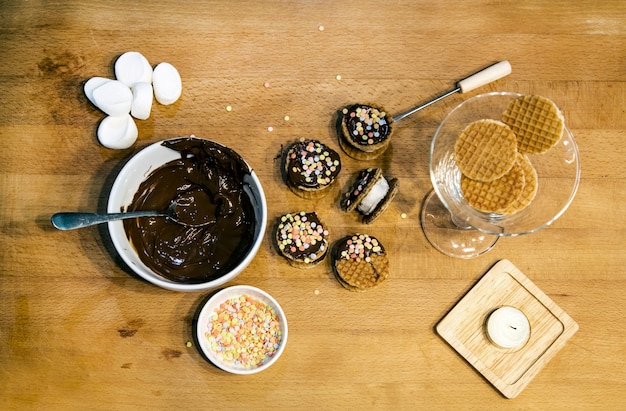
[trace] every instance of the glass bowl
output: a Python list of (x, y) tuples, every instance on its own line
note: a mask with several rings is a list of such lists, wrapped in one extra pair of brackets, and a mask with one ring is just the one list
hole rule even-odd
[(538, 190), (531, 204), (514, 214), (487, 213), (476, 209), (469, 205), (462, 193), (460, 184), (461, 173), (454, 160), (454, 147), (458, 136), (469, 123), (482, 119), (501, 120), (501, 116), (510, 102), (522, 95), (506, 92), (494, 92), (475, 96), (463, 102), (450, 111), (439, 125), (432, 140), (430, 154), (430, 175), (434, 190), (426, 200), (422, 212), (422, 225), (426, 236), (435, 247), (446, 254), (466, 258), (477, 256), (491, 249), (500, 236), (516, 236), (535, 232), (550, 225), (564, 213), (574, 199), (580, 180), (580, 160), (577, 146), (571, 131), (566, 126), (561, 138), (556, 145), (543, 154), (526, 154), (536, 171), (538, 178)]

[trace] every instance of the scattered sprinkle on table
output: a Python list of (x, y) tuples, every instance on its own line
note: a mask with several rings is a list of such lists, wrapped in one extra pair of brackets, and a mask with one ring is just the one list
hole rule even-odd
[(228, 112), (232, 111), (232, 106), (228, 105), (227, 107), (226, 105), (226, 111)]
[(209, 320), (205, 334), (212, 350), (220, 361), (249, 369), (261, 365), (275, 355), (279, 347), (282, 336), (278, 315), (272, 307), (248, 295), (244, 295), (229, 299), (216, 308)]
[(271, 126), (270, 126), (267, 128), (268, 132), (272, 132), (273, 131), (273, 127)]
[(325, 27), (322, 25), (321, 24), (318, 28), (319, 31), (324, 31)]
[(337, 74), (339, 75), (336, 75), (336, 80), (338, 80), (338, 81), (342, 79), (341, 75)]
[(287, 115), (284, 116), (284, 121), (289, 121), (290, 119), (291, 118)]
[(407, 218), (407, 214), (406, 213), (402, 213), (401, 216), (402, 219), (406, 219)]
[(264, 85), (265, 88), (270, 88), (270, 84), (269, 82), (265, 82)]

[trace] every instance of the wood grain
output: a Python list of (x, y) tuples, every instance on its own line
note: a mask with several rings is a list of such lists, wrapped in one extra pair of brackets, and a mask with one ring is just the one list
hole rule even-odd
[[(0, 407), (4, 409), (170, 409), (174, 408), (427, 409), (621, 409), (626, 397), (626, 334), (620, 320), (626, 310), (625, 252), (626, 142), (626, 4), (621, 1), (386, 1), (378, 3), (315, 1), (272, 2), (268, 1), (38, 2), (17, 0), (0, 4), (0, 139)], [(290, 211), (313, 210), (322, 213), (335, 238), (365, 230), (383, 243), (391, 259), (390, 278), (376, 290), (358, 295), (345, 291), (334, 279), (328, 263), (307, 271), (290, 267), (273, 249), (269, 231), (254, 262), (231, 284), (248, 284), (264, 289), (279, 301), (289, 319), (290, 339), (283, 355), (268, 371), (244, 378), (223, 373), (204, 361), (190, 342), (192, 318), (206, 293), (174, 293), (154, 287), (134, 277), (117, 256), (103, 226), (71, 232), (54, 231), (48, 220), (54, 212), (104, 210), (109, 188), (122, 163), (139, 148), (162, 139), (190, 134), (211, 138), (238, 151), (255, 168), (269, 199), (270, 220)], [(491, 252), (470, 261), (440, 255), (425, 239), (419, 223), (421, 203), (431, 189), (428, 152), (432, 135), (445, 114), (464, 99), (488, 90), (542, 94), (558, 103), (578, 144), (582, 163), (582, 179), (576, 198), (566, 213), (549, 228), (528, 236), (501, 239)], [(507, 400), (436, 334), (434, 326), (497, 260), (508, 259), (580, 325), (580, 330), (515, 399)], [(290, 193), (281, 180), (277, 158), (283, 145), (299, 137), (318, 138), (337, 150), (336, 115), (344, 105), (358, 101), (377, 101), (393, 113), (401, 113), (454, 86), (455, 81), (504, 58), (514, 67), (512, 75), (466, 95), (457, 94), (398, 123), (389, 152), (365, 166), (378, 167), (399, 180), (399, 193), (382, 217), (370, 226), (362, 226), (356, 214), (339, 211), (338, 196), (364, 164), (344, 156), (336, 190), (323, 199), (307, 201)], [(115, 57), (128, 50), (141, 51), (153, 65), (166, 60), (182, 73), (183, 96), (174, 106), (154, 106), (150, 119), (137, 122), (140, 138), (132, 148), (115, 152), (97, 144), (96, 128), (103, 115), (83, 96), (82, 83), (94, 76), (112, 77)]]

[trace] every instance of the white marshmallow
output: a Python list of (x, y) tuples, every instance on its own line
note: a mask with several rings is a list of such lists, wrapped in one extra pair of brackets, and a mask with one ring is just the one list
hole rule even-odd
[(137, 139), (138, 135), (138, 130), (133, 118), (128, 114), (120, 116), (109, 116), (104, 118), (98, 127), (97, 134), (99, 142), (105, 147), (113, 149), (126, 149), (133, 145)]
[(180, 75), (175, 67), (168, 63), (160, 63), (154, 68), (153, 75), (153, 81), (154, 95), (156, 99), (160, 104), (167, 105), (172, 104), (178, 100), (182, 92), (182, 83)]
[(368, 215), (372, 213), (375, 209), (378, 204), (383, 200), (389, 189), (389, 185), (386, 179), (382, 175), (375, 184), (370, 191), (363, 199), (357, 207), (363, 214)]
[(92, 94), (94, 105), (107, 114), (111, 116), (119, 116), (130, 113), (133, 96), (130, 88), (121, 82), (116, 80), (110, 80), (103, 83), (92, 91)]
[(153, 70), (149, 62), (143, 55), (138, 52), (126, 52), (118, 57), (114, 67), (116, 79), (129, 87), (133, 86), (136, 82), (144, 82), (151, 83), (152, 81)]
[(91, 103), (95, 105), (93, 97), (93, 91), (98, 87), (111, 80), (106, 78), (100, 77), (93, 77), (88, 80), (84, 85), (84, 93)]
[(141, 120), (145, 120), (149, 118), (153, 100), (153, 89), (151, 84), (147, 82), (136, 82), (131, 89), (133, 96), (130, 114), (134, 117)]

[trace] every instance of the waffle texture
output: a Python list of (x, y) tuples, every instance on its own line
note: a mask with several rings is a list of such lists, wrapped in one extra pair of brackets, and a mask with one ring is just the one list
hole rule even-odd
[(554, 102), (544, 97), (535, 95), (529, 95), (520, 97), (511, 102), (505, 111), (502, 115), (502, 121), (510, 127), (517, 137), (519, 151), (525, 153), (539, 154), (547, 151), (559, 141), (564, 131), (564, 119), (562, 114)]
[(517, 139), (512, 130), (505, 124), (499, 121), (490, 119), (484, 119), (470, 123), (461, 133), (457, 139), (454, 150), (455, 160), (462, 173), (470, 179), (487, 182), (497, 180), (509, 172), (514, 165), (517, 151)]

